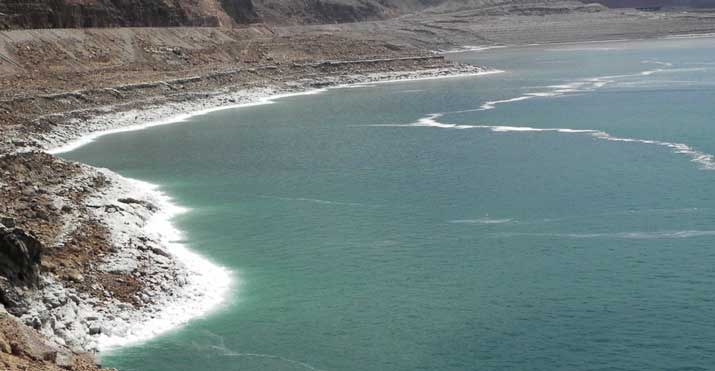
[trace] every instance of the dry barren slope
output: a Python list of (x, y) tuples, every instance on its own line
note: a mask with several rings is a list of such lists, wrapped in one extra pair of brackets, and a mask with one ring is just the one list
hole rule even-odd
[(130, 26), (134, 27), (199, 26), (231, 26), (261, 22), (277, 24), (325, 23), (348, 22), (391, 17), (442, 3), (445, 0), (28, 0), (0, 0), (0, 28), (73, 28)]
[(0, 29), (31, 28), (141, 27), (194, 26), (234, 26), (255, 23), (267, 23), (275, 25), (312, 24), (327, 24), (386, 19), (434, 8), (439, 10), (490, 9), (505, 13), (522, 8), (555, 7), (565, 10), (572, 10), (584, 4), (573, 1), (553, 0), (0, 0)]

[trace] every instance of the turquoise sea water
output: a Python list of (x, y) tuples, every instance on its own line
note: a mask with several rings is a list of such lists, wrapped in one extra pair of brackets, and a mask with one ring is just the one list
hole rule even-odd
[(383, 84), (282, 99), (276, 104), (216, 112), (181, 123), (103, 137), (64, 156), (157, 184), (191, 212), (178, 216), (175, 223), (187, 233), (188, 245), (236, 273), (240, 280), (226, 306), (213, 314), (149, 342), (116, 350), (104, 356), (105, 365), (128, 371), (199, 370), (711, 370), (715, 366), (715, 160), (709, 154), (715, 153), (715, 39), (599, 43), (502, 49), (449, 56), (507, 71), (498, 75)]

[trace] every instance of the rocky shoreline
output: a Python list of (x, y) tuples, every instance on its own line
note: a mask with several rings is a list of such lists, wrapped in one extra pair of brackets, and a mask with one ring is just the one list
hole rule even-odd
[[(455, 64), (439, 60), (421, 59), (421, 65), (399, 60), (366, 61), (356, 68), (354, 62), (319, 64), (319, 68), (333, 70), (327, 73), (300, 74), (294, 79), (285, 79), (249, 86), (238, 84), (221, 87), (213, 91), (193, 93), (174, 101), (152, 99), (91, 108), (92, 115), (76, 116), (77, 110), (53, 115), (61, 117), (51, 129), (26, 133), (22, 142), (9, 137), (12, 149), (0, 155), (0, 173), (10, 176), (0, 181), (0, 198), (14, 201), (3, 206), (0, 233), (6, 239), (15, 235), (28, 237), (13, 244), (21, 252), (18, 264), (20, 275), (35, 274), (31, 282), (0, 282), (2, 293), (0, 311), (7, 311), (43, 336), (48, 346), (58, 354), (93, 354), (125, 344), (148, 339), (217, 308), (238, 284), (231, 272), (212, 263), (176, 242), (181, 239), (179, 231), (171, 225), (170, 219), (182, 211), (169, 197), (150, 184), (122, 177), (108, 170), (65, 161), (45, 152), (56, 153), (72, 149), (102, 135), (181, 121), (190, 116), (239, 106), (271, 103), (282, 96), (315, 93), (327, 88), (381, 82), (477, 75), (499, 72), (476, 66)], [(64, 356), (60, 360), (75, 359), (79, 365), (82, 358)], [(74, 363), (62, 367), (72, 369)]]

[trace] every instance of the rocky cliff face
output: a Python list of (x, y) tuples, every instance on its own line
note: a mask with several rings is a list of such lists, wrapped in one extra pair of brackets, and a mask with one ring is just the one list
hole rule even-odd
[(0, 251), (0, 274), (9, 280), (12, 284), (34, 287), (39, 283), (39, 267), (42, 250), (41, 243), (32, 235), (19, 228), (15, 228), (13, 219), (0, 217)]

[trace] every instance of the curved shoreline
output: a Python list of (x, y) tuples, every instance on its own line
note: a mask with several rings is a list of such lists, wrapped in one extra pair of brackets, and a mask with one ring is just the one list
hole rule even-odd
[[(158, 208), (145, 222), (142, 231), (146, 235), (156, 239), (181, 266), (184, 280), (173, 286), (171, 280), (166, 281), (167, 288), (171, 292), (161, 296), (155, 303), (133, 312), (128, 319), (121, 318), (106, 324), (113, 329), (111, 333), (103, 332), (97, 336), (98, 351), (107, 351), (120, 347), (143, 342), (180, 327), (193, 319), (205, 316), (219, 309), (226, 303), (230, 292), (241, 286), (236, 273), (214, 262), (189, 248), (184, 242), (185, 235), (173, 222), (174, 217), (191, 211), (176, 204), (172, 198), (160, 190), (160, 186), (150, 183), (120, 176), (108, 170), (102, 169), (103, 173), (112, 180), (115, 190), (126, 191), (137, 199), (152, 203)], [(112, 234), (128, 232), (121, 225), (123, 221), (120, 217), (112, 228)], [(120, 195), (111, 194), (113, 199)]]
[[(172, 222), (173, 217), (189, 211), (176, 204), (170, 196), (160, 190), (160, 186), (143, 181), (124, 177), (106, 169), (96, 169), (85, 166), (103, 174), (110, 182), (108, 187), (96, 193), (88, 202), (94, 204), (111, 204), (121, 198), (137, 200), (119, 215), (98, 209), (93, 210), (94, 216), (108, 225), (114, 245), (124, 246), (120, 252), (107, 260), (105, 264), (123, 265), (143, 252), (130, 247), (133, 239), (148, 239), (159, 244), (159, 251), (166, 250), (177, 267), (177, 278), (166, 279), (157, 285), (162, 289), (147, 293), (152, 304), (137, 308), (117, 303), (107, 304), (98, 321), (92, 325), (101, 329), (92, 338), (85, 350), (109, 351), (121, 347), (143, 342), (178, 328), (192, 320), (209, 314), (221, 308), (241, 283), (236, 273), (209, 260), (182, 243), (183, 233)], [(193, 117), (223, 110), (271, 104), (282, 98), (322, 93), (331, 88), (358, 87), (376, 83), (389, 83), (431, 79), (479, 76), (504, 72), (473, 67), (467, 70), (451, 70), (447, 69), (369, 74), (342, 78), (308, 84), (298, 84), (292, 89), (273, 87), (244, 90), (214, 96), (185, 103), (174, 103), (125, 112), (117, 112), (95, 117), (81, 127), (44, 137), (46, 151), (52, 155), (70, 152), (90, 143), (103, 136), (117, 133), (141, 130), (156, 126), (182, 123)], [(78, 310), (75, 322), (84, 323), (89, 319), (81, 317), (82, 310)]]
[(70, 152), (90, 143), (103, 136), (125, 132), (141, 130), (157, 126), (169, 125), (184, 122), (191, 118), (219, 111), (264, 105), (275, 104), (279, 99), (297, 96), (320, 94), (330, 89), (360, 87), (370, 84), (379, 84), (452, 78), (475, 77), (503, 73), (503, 70), (493, 69), (485, 70), (481, 68), (479, 72), (461, 72), (437, 75), (426, 73), (422, 76), (418, 71), (407, 73), (377, 73), (365, 76), (363, 81), (354, 81), (345, 83), (335, 82), (325, 82), (326, 87), (316, 88), (301, 86), (294, 91), (278, 88), (263, 88), (239, 91), (234, 93), (227, 93), (190, 103), (171, 103), (141, 110), (134, 110), (127, 112), (109, 114), (95, 119), (85, 124), (79, 132), (70, 133), (70, 138), (41, 138), (48, 141), (44, 144), (46, 152), (53, 155)]

